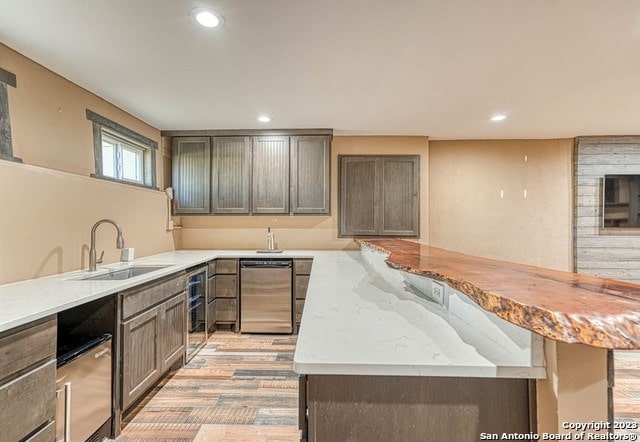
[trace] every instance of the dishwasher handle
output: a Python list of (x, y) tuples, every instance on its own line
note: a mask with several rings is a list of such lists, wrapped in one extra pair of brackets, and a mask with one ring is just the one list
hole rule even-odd
[(240, 265), (241, 268), (292, 268), (292, 261), (290, 260), (241, 260)]

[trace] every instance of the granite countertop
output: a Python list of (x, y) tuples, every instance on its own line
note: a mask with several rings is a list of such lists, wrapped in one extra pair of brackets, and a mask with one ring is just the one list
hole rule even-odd
[(620, 281), (478, 257), (402, 240), (384, 239), (358, 239), (362, 247), (369, 247), (386, 254), (388, 266), (444, 282), (451, 287), (467, 295), (481, 307), (512, 323), (551, 339), (568, 343), (580, 343), (600, 348), (615, 349), (640, 349), (640, 286)]

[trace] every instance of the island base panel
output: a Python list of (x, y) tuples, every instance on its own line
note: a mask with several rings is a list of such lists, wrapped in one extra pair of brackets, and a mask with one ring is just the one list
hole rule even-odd
[(368, 376), (308, 375), (306, 389), (301, 384), (301, 390), (306, 392), (306, 409), (301, 415), (308, 413), (307, 428), (302, 431), (303, 438), (311, 442), (334, 441), (366, 442), (419, 440), (425, 442), (438, 442), (449, 440), (476, 442), (482, 433), (516, 433), (525, 434), (531, 431), (530, 417), (529, 380), (523, 379)]

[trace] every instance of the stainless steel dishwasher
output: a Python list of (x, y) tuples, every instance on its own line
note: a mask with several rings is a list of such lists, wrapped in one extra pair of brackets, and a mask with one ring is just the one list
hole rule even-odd
[(241, 259), (240, 264), (240, 331), (246, 333), (293, 333), (292, 302), (292, 259)]

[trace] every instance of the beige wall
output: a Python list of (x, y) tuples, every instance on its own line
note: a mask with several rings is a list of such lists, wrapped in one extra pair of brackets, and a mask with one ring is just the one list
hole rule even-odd
[(266, 247), (266, 229), (270, 226), (274, 232), (278, 249), (335, 249), (356, 248), (352, 239), (338, 238), (337, 229), (338, 221), (337, 182), (338, 178), (337, 155), (356, 154), (403, 154), (420, 155), (421, 159), (420, 171), (421, 193), (420, 201), (421, 209), (420, 231), (422, 241), (426, 242), (429, 233), (428, 218), (428, 144), (428, 137), (406, 137), (382, 136), (364, 137), (360, 136), (348, 137), (335, 136), (332, 143), (331, 176), (331, 216), (185, 216), (175, 220), (183, 226), (181, 233), (182, 247), (186, 249), (201, 248), (236, 249), (258, 249)]
[[(14, 156), (22, 158), (24, 165), (0, 160), (0, 206), (2, 210), (0, 225), (0, 284), (78, 269), (86, 266), (90, 229), (94, 222), (104, 217), (114, 218), (122, 224), (127, 245), (136, 249), (136, 256), (142, 256), (174, 249), (172, 234), (166, 232), (166, 198), (164, 192), (150, 190), (89, 178), (95, 171), (91, 122), (85, 118), (87, 108), (160, 143), (159, 131), (85, 90), (0, 44), (0, 67), (17, 75), (17, 88), (8, 87), (10, 119), (12, 130)], [(98, 230), (99, 248), (105, 250), (105, 262), (116, 262), (120, 255), (115, 249), (115, 234), (109, 225)], [(158, 153), (157, 183), (164, 186), (161, 149)]]
[[(573, 139), (556, 140), (442, 141), (429, 141), (429, 244), (470, 254), (570, 271), (572, 267), (572, 161)], [(582, 422), (607, 420), (606, 351), (579, 345), (568, 345), (545, 339), (545, 353), (548, 379), (537, 382), (538, 432), (567, 433), (562, 427), (562, 422)]]
[(572, 159), (573, 139), (555, 140), (444, 141), (430, 141), (429, 156), (429, 244), (475, 255), (571, 271), (572, 249)]

